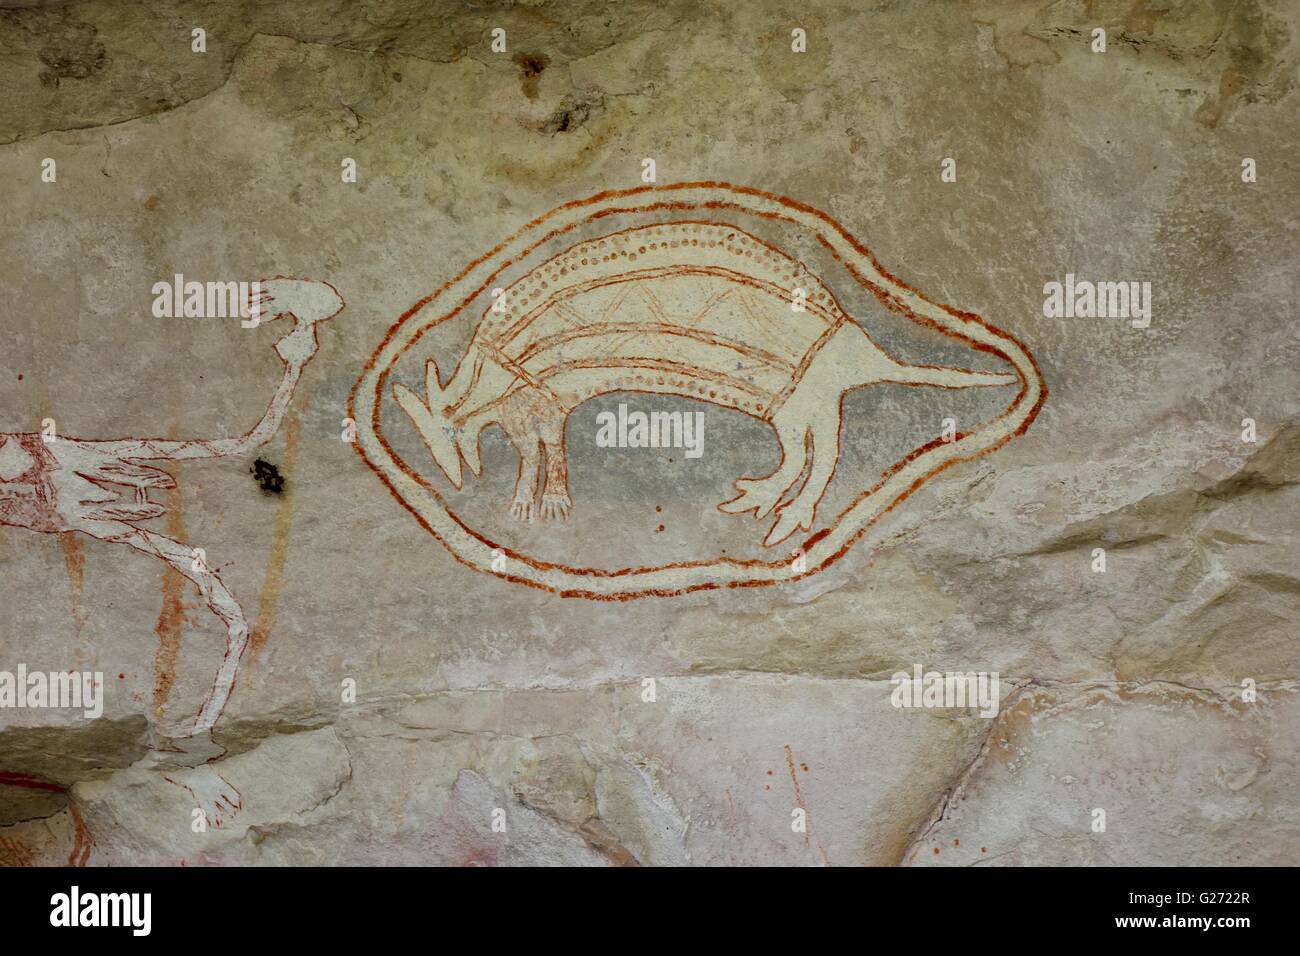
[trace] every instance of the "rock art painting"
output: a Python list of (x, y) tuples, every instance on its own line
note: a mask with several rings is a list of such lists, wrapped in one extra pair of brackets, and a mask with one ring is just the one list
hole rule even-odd
[[(175, 488), (175, 480), (159, 463), (240, 456), (270, 440), (281, 425), (303, 370), (318, 349), (316, 324), (341, 312), (344, 302), (328, 283), (280, 277), (259, 282), (249, 307), (258, 317), (256, 322), (287, 320), (293, 326), (274, 346), (283, 364), (283, 374), (260, 421), (238, 438), (177, 440), (156, 438), (88, 439), (31, 432), (0, 434), (0, 524), (51, 534), (77, 532), (154, 557), (189, 579), (228, 633), (223, 660), (208, 694), (188, 733), (170, 742), (170, 749), (204, 756), (204, 737), (213, 729), (232, 692), (240, 663), (249, 643), (250, 627), (243, 608), (209, 563), (205, 550), (140, 525), (165, 514), (165, 506), (150, 498), (150, 491)], [(239, 802), (214, 774), (205, 774), (178, 784), (192, 791), (215, 825)]]
[[(608, 192), (563, 205), (528, 224), (407, 311), (388, 332), (353, 391), (359, 450), (396, 497), (465, 565), (564, 595), (608, 599), (674, 595), (703, 589), (773, 584), (822, 570), (844, 554), (877, 519), (942, 470), (996, 450), (1029, 427), (1046, 398), (1047, 388), (1028, 349), (980, 317), (935, 302), (886, 271), (862, 243), (828, 215), (791, 199), (726, 183), (706, 182)], [(692, 398), (752, 416), (769, 427), (780, 447), (780, 465), (769, 475), (735, 479), (735, 497), (715, 504), (721, 512), (768, 522), (763, 544), (776, 553), (784, 542), (799, 564), (780, 553), (768, 561), (717, 557), (699, 562), (612, 569), (562, 566), (544, 562), (477, 533), (448, 508), (437, 486), (399, 457), (385, 436), (389, 429), (413, 426), (447, 485), (458, 489), (482, 474), (479, 439), (488, 426), (499, 426), (518, 455), (519, 469), (510, 514), (520, 522), (581, 520), (581, 505), (569, 495), (565, 421), (585, 401), (616, 391)], [(921, 445), (879, 476), (861, 476), (861, 492), (845, 512), (827, 517), (818, 508), (840, 460), (841, 405), (847, 392), (883, 383), (951, 389), (1004, 389), (1008, 402), (1000, 415), (960, 434)], [(774, 223), (810, 234), (884, 307), (966, 344), (974, 360), (997, 359), (988, 370), (910, 363), (895, 359), (874, 341), (869, 327), (842, 307), (836, 292), (793, 255), (745, 230), (740, 220)], [(470, 344), (446, 375), (432, 356), (424, 360), (424, 380), (415, 387), (393, 379), (391, 369), (434, 326), (457, 320), (474, 322)], [(596, 235), (576, 241), (564, 239), (594, 223)], [(400, 415), (385, 413), (388, 396)]]
[[(1035, 875), (1004, 884), (1007, 867), (1269, 867), (1299, 863), (1300, 343), (1300, 177), (1300, 3), (1289, 0), (952, 3), (325, 0), (0, 0), (0, 882), (7, 867), (155, 867), (154, 936), (184, 947), (198, 925), (237, 926), (232, 900), (339, 936), (430, 913), (424, 881), (371, 875), (395, 866), (961, 867), (963, 890), (940, 901), (887, 874), (889, 923), (947, 908), (963, 928), (1014, 899), (1041, 937), (1123, 915), (1256, 915), (1196, 904), (1150, 907), (1122, 896), (1250, 889), (1229, 873), (1065, 893)], [(55, 894), (133, 891), (116, 873), (10, 876), (6, 931), (50, 926)], [(324, 898), (348, 898), (349, 914), (318, 916)]]

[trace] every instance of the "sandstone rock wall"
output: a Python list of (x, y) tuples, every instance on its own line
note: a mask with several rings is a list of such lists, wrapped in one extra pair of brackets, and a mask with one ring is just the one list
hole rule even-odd
[[(177, 485), (147, 492), (167, 512), (144, 525), (203, 551), (248, 618), (249, 646), (209, 747), (182, 745), (221, 665), (227, 630), (184, 571), (103, 536), (0, 526), (0, 670), (102, 672), (104, 711), (0, 708), (0, 862), (7, 864), (902, 864), (955, 865), (1296, 863), (1300, 844), (1296, 759), (1300, 438), (1297, 303), (1300, 7), (1285, 0), (936, 3), (451, 2), (81, 2), (0, 2), (0, 291), (0, 429), (93, 439), (238, 437), (262, 415), (283, 366), (272, 347), (287, 326), (153, 315), (154, 283), (290, 275), (329, 281), (348, 305), (326, 324), (275, 437), (254, 453), (166, 464)], [(530, 221), (571, 200), (643, 185), (644, 159), (654, 159), (657, 186), (718, 180), (792, 198), (839, 221), (901, 282), (1013, 335), (1035, 358), (1049, 394), (1032, 425), (1000, 449), (934, 475), (826, 568), (778, 584), (606, 602), (564, 596), (464, 566), (399, 503), (345, 437), (351, 391), (388, 329), (413, 305)], [(483, 432), (482, 474), (453, 489), (395, 406), (385, 406), (394, 449), (486, 540), (507, 552), (613, 570), (700, 559), (787, 560), (761, 543), (771, 522), (718, 512), (737, 478), (773, 471), (779, 450), (764, 422), (698, 399), (626, 391), (575, 408), (564, 426), (573, 510), (567, 522), (514, 523), (507, 512), (519, 456), (497, 427)], [(876, 385), (848, 392), (839, 411), (841, 453), (815, 531), (951, 417), (963, 435), (999, 413), (1010, 393)], [(959, 365), (967, 348), (884, 307), (802, 226), (771, 237), (815, 272), (887, 350), (917, 364)], [(619, 405), (705, 413), (704, 453), (596, 446), (596, 414)], [(1151, 283), (1149, 328), (1120, 317), (1046, 317), (1044, 287), (1066, 278)], [(896, 708), (894, 674), (997, 672), (999, 708)], [(429, 335), (445, 380), (475, 330), (470, 316)], [(422, 351), (394, 375), (423, 395)], [(1007, 370), (987, 355), (969, 367)]]

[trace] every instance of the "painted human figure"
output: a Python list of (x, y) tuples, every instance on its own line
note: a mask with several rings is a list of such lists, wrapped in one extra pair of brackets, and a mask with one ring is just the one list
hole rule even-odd
[[(227, 631), (224, 658), (192, 727), (184, 736), (168, 740), (148, 761), (151, 766), (184, 766), (221, 754), (209, 737), (233, 690), (239, 663), (249, 641), (249, 624), (239, 603), (208, 563), (203, 551), (141, 525), (164, 514), (164, 506), (150, 499), (150, 490), (176, 487), (174, 477), (153, 463), (240, 456), (270, 440), (280, 426), (302, 372), (318, 348), (315, 324), (338, 314), (345, 305), (340, 294), (328, 283), (279, 277), (255, 284), (250, 309), (258, 325), (288, 317), (294, 326), (274, 345), (285, 369), (261, 420), (249, 432), (238, 438), (181, 440), (141, 438), (96, 440), (44, 435), (38, 432), (0, 433), (0, 523), (43, 533), (80, 532), (103, 541), (124, 545), (159, 559), (194, 583), (212, 613), (222, 621)], [(189, 772), (172, 781), (191, 790), (214, 826), (238, 806), (237, 794), (230, 794), (217, 774)]]

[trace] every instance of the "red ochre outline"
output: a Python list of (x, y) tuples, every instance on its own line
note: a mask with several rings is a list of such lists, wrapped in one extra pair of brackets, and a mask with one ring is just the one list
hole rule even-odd
[(82, 817), (77, 803), (72, 799), (69, 787), (47, 781), (33, 775), (19, 772), (0, 771), (0, 786), (11, 786), (64, 794), (68, 799), (67, 805), (74, 832), (74, 844), (69, 854), (67, 866), (84, 868), (87, 864), (90, 852), (94, 848), (95, 842)]
[[(674, 597), (695, 591), (776, 585), (815, 574), (842, 558), (871, 527), (933, 477), (950, 467), (991, 453), (1027, 431), (1046, 401), (1048, 388), (1035, 357), (1019, 338), (989, 323), (976, 313), (959, 310), (931, 299), (883, 268), (875, 256), (838, 222), (817, 208), (780, 195), (720, 181), (702, 181), (664, 185), (648, 185), (625, 190), (609, 190), (561, 205), (536, 218), (466, 265), (458, 274), (406, 310), (389, 329), (364, 366), (348, 397), (348, 415), (353, 418), (357, 390), (395, 334), (422, 308), (483, 263), (495, 257), (514, 240), (563, 211), (614, 198), (690, 189), (718, 189), (768, 200), (820, 219), (869, 262), (883, 277), (953, 317), (974, 323), (1020, 347), (1034, 371), (1041, 394), (1018, 428), (974, 454), (948, 459), (917, 479), (853, 533), (843, 546), (816, 566), (788, 578), (699, 583), (679, 588), (658, 588), (610, 594), (574, 589), (562, 589), (507, 573), (488, 571), (465, 559), (444, 541), (367, 457), (360, 443), (354, 443), (365, 464), (378, 476), (390, 493), (458, 562), (481, 573), (568, 597), (621, 602), (644, 597)], [(428, 329), (452, 319), (486, 290), (500, 273), (557, 236), (607, 216), (668, 210), (731, 209), (748, 215), (800, 225), (786, 216), (720, 200), (700, 202), (666, 202), (645, 206), (608, 208), (562, 228), (549, 231), (514, 258), (506, 260), (455, 308), (419, 329), (379, 375), (371, 428), (393, 462), (410, 478), (430, 493), (451, 519), (478, 541), (538, 570), (557, 570), (580, 576), (611, 578), (677, 568), (706, 567), (723, 564), (774, 569), (788, 565), (788, 560), (772, 562), (721, 557), (715, 559), (609, 571), (542, 561), (498, 545), (461, 521), (429, 482), (412, 470), (392, 448), (378, 426), (384, 388), (392, 368)], [(914, 312), (888, 290), (867, 279), (818, 235), (818, 242), (889, 310), (999, 358), (1016, 369), (1022, 387), (1005, 410), (982, 425), (992, 425), (1017, 409), (1030, 388), (1016, 362), (1005, 351), (956, 332)], [(847, 513), (879, 489), (894, 474), (921, 455), (945, 443), (940, 438), (920, 446), (886, 470), (874, 485), (860, 494), (825, 527), (806, 538), (800, 548), (805, 552), (839, 525)], [(958, 442), (974, 433), (959, 433), (954, 440)]]

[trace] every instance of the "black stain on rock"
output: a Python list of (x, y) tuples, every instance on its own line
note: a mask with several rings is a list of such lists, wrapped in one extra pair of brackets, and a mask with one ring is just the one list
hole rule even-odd
[(275, 465), (258, 457), (250, 470), (262, 491), (271, 494), (281, 494), (284, 487), (285, 480)]
[(604, 108), (605, 96), (598, 90), (577, 90), (565, 96), (555, 111), (540, 127), (541, 131), (548, 134), (565, 133), (578, 129)]
[(545, 54), (537, 53), (517, 53), (512, 58), (513, 62), (519, 67), (522, 91), (529, 100), (533, 100), (537, 98), (540, 79), (541, 75), (549, 64), (550, 60)]
[(63, 79), (85, 79), (104, 70), (109, 63), (104, 45), (98, 41), (96, 28), (89, 24), (75, 22), (66, 24), (62, 29), (54, 31), (37, 55), (46, 68), (39, 73), (40, 82), (48, 88), (57, 88)]

